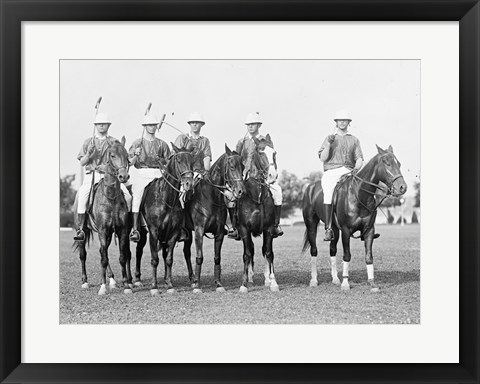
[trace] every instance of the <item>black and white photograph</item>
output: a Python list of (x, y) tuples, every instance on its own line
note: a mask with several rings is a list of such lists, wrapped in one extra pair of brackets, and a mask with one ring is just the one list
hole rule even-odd
[(333, 59), (200, 59), (63, 59), (59, 61), (59, 175), (60, 179), (59, 256), (59, 324), (420, 324), (421, 262), (421, 60), (411, 59)]

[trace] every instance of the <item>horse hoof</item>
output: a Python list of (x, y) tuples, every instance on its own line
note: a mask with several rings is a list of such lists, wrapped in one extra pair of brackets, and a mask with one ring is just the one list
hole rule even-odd
[(270, 290), (273, 292), (279, 292), (280, 290), (278, 285), (272, 285), (271, 287), (270, 285)]
[(138, 288), (142, 288), (143, 286), (142, 282), (138, 281), (137, 280), (134, 284), (134, 286)]
[(151, 289), (150, 292), (152, 297), (154, 297), (158, 295), (159, 294), (159, 290), (157, 289)]
[(109, 283), (110, 290), (111, 289), (115, 289), (116, 287), (116, 281), (112, 278), (110, 278)]
[(128, 288), (133, 289), (134, 287), (135, 286), (131, 283), (128, 283)]
[(176, 293), (176, 290), (174, 288), (169, 288), (168, 290), (167, 288), (167, 292), (168, 294), (172, 294)]
[(88, 282), (86, 282), (82, 284), (81, 287), (83, 289), (88, 289), (89, 287), (89, 286)]
[(197, 294), (198, 293), (202, 293), (202, 289), (200, 288), (195, 288), (192, 290), (194, 291), (192, 292)]
[(309, 285), (311, 287), (317, 287), (318, 285), (318, 281), (316, 280), (310, 280)]
[(339, 279), (337, 278), (338, 279), (333, 279), (332, 282), (332, 284), (337, 285), (341, 285), (341, 283)]
[(217, 287), (216, 290), (216, 292), (223, 293), (227, 292), (226, 291), (224, 287)]
[(133, 293), (132, 289), (128, 288), (127, 288), (125, 289), (124, 290), (124, 294), (131, 294)]
[(349, 291), (350, 289), (350, 285), (346, 284), (341, 284), (341, 290), (344, 291)]
[(248, 288), (244, 286), (241, 286), (239, 290), (240, 293), (248, 293)]
[(98, 295), (105, 295), (106, 293), (106, 288), (104, 284), (102, 284), (99, 290)]
[(380, 288), (378, 287), (372, 287), (370, 290), (371, 292), (376, 293), (380, 292)]

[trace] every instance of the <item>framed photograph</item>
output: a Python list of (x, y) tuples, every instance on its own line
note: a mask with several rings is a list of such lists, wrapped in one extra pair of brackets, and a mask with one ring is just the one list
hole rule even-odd
[(479, 382), (478, 353), (478, 137), (480, 5), (475, 1), (394, 2), (235, 2), (49, 2), (15, 3), (1, 0), (2, 9), (1, 238), (1, 353), (0, 378), (2, 382), (229, 382), (298, 381)]

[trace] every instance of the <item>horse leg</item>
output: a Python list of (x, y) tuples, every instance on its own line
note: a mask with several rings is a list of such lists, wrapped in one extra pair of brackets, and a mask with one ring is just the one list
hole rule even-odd
[(195, 277), (193, 271), (191, 260), (191, 246), (193, 241), (192, 237), (188, 237), (190, 238), (184, 240), (184, 246), (183, 251), (188, 271), (188, 276), (191, 283), (192, 288), (194, 288), (195, 281)]
[(215, 237), (214, 244), (214, 281), (216, 285), (216, 291), (222, 293), (226, 292), (226, 291), (221, 282), (221, 250), (224, 238), (224, 234), (221, 228), (219, 232)]
[(86, 271), (86, 262), (87, 254), (85, 244), (85, 242), (78, 242), (79, 256), (81, 262), (82, 276), (82, 283), (81, 287), (84, 289), (89, 288)]
[(343, 258), (343, 278), (341, 286), (342, 291), (343, 290), (350, 290), (350, 286), (348, 281), (349, 275), (349, 264), (351, 259), (350, 246), (350, 234), (348, 230), (343, 230), (341, 231), (342, 235), (342, 241), (344, 253)]
[(332, 226), (332, 229), (334, 234), (334, 238), (335, 239), (330, 242), (330, 255), (331, 271), (332, 283), (336, 285), (340, 285), (340, 281), (338, 277), (337, 265), (336, 260), (337, 248), (337, 244), (339, 240), (339, 230), (336, 226)]
[(132, 288), (133, 290), (132, 277), (130, 267), (131, 254), (130, 249), (130, 243), (127, 230), (124, 230), (122, 234), (119, 228), (119, 233), (121, 233), (119, 237), (119, 251), (120, 255), (119, 260), (122, 270), (122, 281), (124, 288), (124, 293), (128, 294), (133, 293)]
[(317, 260), (318, 250), (316, 245), (316, 241), (317, 231), (319, 220), (318, 216), (313, 213), (305, 220), (306, 224), (306, 239), (310, 245), (311, 263), (311, 279), (308, 286), (313, 287), (318, 286), (317, 271)]
[(111, 268), (110, 264), (108, 264), (107, 269), (107, 276), (109, 279), (109, 288), (111, 289), (115, 289), (116, 287), (116, 282), (114, 278), (114, 274)]
[(374, 274), (373, 255), (372, 251), (373, 243), (375, 232), (373, 226), (369, 231), (364, 237), (365, 249), (365, 257), (367, 272), (368, 279), (368, 283), (370, 287), (371, 292), (379, 292), (379, 287), (375, 284), (374, 279)]
[(274, 273), (274, 259), (273, 246), (272, 248), (273, 242), (273, 238), (269, 231), (265, 230), (263, 233), (263, 244), (262, 249), (263, 255), (266, 261), (265, 268), (265, 286), (269, 286), (271, 291), (275, 292), (280, 290), (276, 280)]
[(100, 240), (100, 244), (101, 266), (101, 286), (98, 293), (100, 295), (106, 294), (106, 272), (109, 265), (108, 252), (108, 248), (111, 242), (112, 237), (112, 233), (105, 233), (99, 236)]
[(203, 261), (203, 237), (204, 233), (203, 228), (197, 227), (195, 230), (195, 234), (196, 256), (196, 262), (195, 275), (193, 287), (193, 293), (201, 293), (202, 291), (200, 286), (201, 272)]
[(248, 293), (248, 282), (253, 282), (253, 264), (254, 248), (254, 244), (249, 231), (246, 236), (242, 235), (242, 239), (244, 247), (244, 252), (243, 256), (244, 266), (242, 286), (240, 288), (241, 293)]
[(142, 259), (144, 246), (146, 245), (147, 239), (147, 232), (142, 226), (139, 230), (140, 234), (140, 239), (137, 244), (136, 247), (136, 262), (135, 277), (135, 281), (134, 286), (137, 287), (143, 287), (143, 285), (141, 281), (141, 261)]
[(173, 254), (173, 252), (175, 245), (176, 241), (175, 239), (171, 240), (164, 246), (163, 251), (163, 253), (166, 271), (165, 276), (165, 281), (167, 288), (167, 293), (175, 293), (175, 289), (173, 288), (172, 279)]
[(156, 296), (159, 293), (157, 281), (157, 270), (159, 262), (158, 251), (158, 243), (157, 234), (150, 230), (150, 239), (149, 237), (150, 243), (151, 258), (152, 276), (152, 280), (150, 292), (152, 296)]

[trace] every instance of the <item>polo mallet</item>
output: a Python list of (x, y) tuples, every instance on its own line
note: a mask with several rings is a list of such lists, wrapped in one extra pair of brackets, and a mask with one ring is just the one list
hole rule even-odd
[[(145, 125), (143, 124), (142, 123), (143, 129), (141, 140), (141, 144), (137, 147), (137, 149), (142, 147), (144, 151), (145, 149), (143, 145), (143, 141), (145, 130)], [(144, 116), (147, 116), (149, 114), (152, 104), (152, 102), (149, 102), (149, 103), (144, 114)]]
[(160, 121), (158, 127), (158, 129), (159, 131), (162, 126), (166, 117), (166, 113), (165, 115), (164, 113)]
[[(92, 203), (94, 184), (95, 186), (95, 168), (92, 172), (92, 180), (89, 197), (88, 206), (89, 207), (90, 207)], [(102, 99), (102, 96), (100, 96), (97, 101), (95, 107), (95, 119), (96, 119)], [(94, 125), (92, 137), (92, 144), (95, 145), (95, 140), (94, 142), (95, 134), (95, 122)]]

